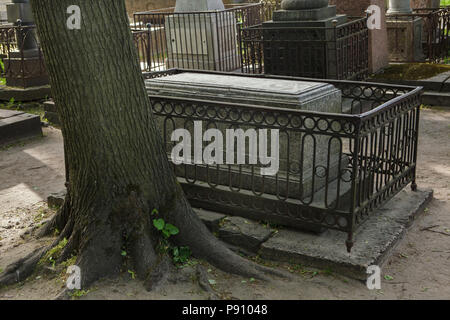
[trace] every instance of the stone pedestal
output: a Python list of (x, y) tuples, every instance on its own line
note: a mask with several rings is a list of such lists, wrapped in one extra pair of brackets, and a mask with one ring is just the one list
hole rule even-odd
[(387, 67), (389, 63), (389, 58), (388, 41), (386, 19), (385, 11), (386, 11), (386, 0), (360, 0), (356, 1), (352, 0), (330, 0), (330, 4), (336, 5), (338, 14), (345, 14), (350, 16), (361, 17), (366, 15), (366, 10), (372, 5), (378, 6), (381, 10), (381, 29), (377, 29), (369, 30), (369, 73), (375, 73)]
[(412, 9), (411, 7), (410, 0), (389, 0), (389, 5), (387, 13), (390, 14), (400, 14), (404, 13), (405, 14), (412, 13)]
[[(311, 193), (323, 188), (326, 182), (323, 170), (329, 166), (329, 183), (335, 179), (340, 171), (347, 167), (348, 161), (344, 156), (339, 162), (339, 153), (340, 147), (337, 139), (319, 133), (310, 134), (306, 138), (304, 133), (289, 131), (289, 140), (280, 130), (279, 176), (265, 176), (263, 182), (258, 170), (254, 170), (255, 175), (252, 179), (252, 168), (246, 164), (240, 168), (236, 165), (221, 165), (217, 173), (216, 166), (196, 165), (182, 165), (176, 167), (177, 176), (183, 177), (187, 174), (191, 178), (203, 183), (207, 182), (247, 190), (265, 190), (261, 193), (285, 196), (296, 199), (302, 198), (299, 190), (303, 190), (303, 198), (310, 197)], [(153, 95), (189, 99), (263, 106), (333, 113), (341, 113), (341, 92), (332, 85), (326, 83), (257, 78), (224, 75), (191, 73), (187, 72), (164, 77), (146, 80), (145, 84), (149, 95)], [(193, 138), (192, 118), (188, 113), (196, 111), (186, 111), (186, 119), (174, 114), (166, 120), (161, 116), (157, 116), (157, 122), (167, 143), (168, 151), (174, 146), (169, 140), (174, 129), (181, 128), (189, 129)], [(210, 128), (217, 128), (222, 131), (225, 139), (225, 130), (230, 128), (246, 130), (256, 129), (256, 125), (249, 125), (243, 116), (233, 127), (220, 121), (222, 117), (219, 115), (203, 122), (203, 132)], [(306, 119), (305, 126), (314, 127), (312, 120)], [(266, 122), (273, 123), (280, 121), (274, 118), (268, 119), (266, 114)], [(246, 140), (245, 149), (248, 153), (250, 140)], [(231, 111), (224, 106), (224, 114)], [(298, 171), (304, 171), (301, 179)], [(289, 179), (286, 178), (289, 170)]]
[(422, 46), (423, 26), (423, 19), (419, 18), (407, 20), (388, 20), (387, 23), (389, 46), (389, 57), (391, 62), (419, 62), (424, 60), (424, 55)]
[(167, 64), (169, 68), (198, 69), (204, 70), (227, 71), (234, 71), (240, 67), (240, 60), (238, 56), (236, 33), (236, 15), (232, 12), (224, 11), (224, 6), (221, 0), (177, 0), (175, 13), (166, 19), (165, 26), (168, 54)]
[(413, 13), (410, 4), (410, 0), (389, 0), (389, 9), (387, 12), (387, 24), (389, 44), (390, 61), (397, 62), (416, 62), (423, 61), (424, 57), (422, 45), (423, 31), (423, 19), (416, 17), (402, 16), (402, 14), (408, 14)]
[(239, 64), (240, 60), (238, 56), (236, 34), (236, 16), (231, 12), (227, 12), (223, 11), (221, 12), (182, 14), (171, 15), (166, 19), (165, 26), (168, 53), (167, 68), (197, 69), (204, 70), (227, 71), (233, 71), (239, 68)]
[[(264, 57), (265, 74), (284, 75), (308, 77), (337, 78), (337, 67), (336, 54), (333, 42), (336, 36), (333, 27), (338, 26), (347, 22), (347, 16), (337, 14), (336, 6), (328, 6), (328, 1), (282, 1), (282, 10), (273, 12), (273, 20), (263, 23)], [(298, 40), (306, 40), (301, 42)]]

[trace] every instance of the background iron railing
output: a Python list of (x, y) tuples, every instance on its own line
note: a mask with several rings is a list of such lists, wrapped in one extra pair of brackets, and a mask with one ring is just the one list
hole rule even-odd
[[(250, 129), (278, 129), (280, 133), (280, 170), (276, 176), (270, 177), (260, 175), (261, 165), (216, 165), (185, 164), (173, 167), (188, 198), (194, 206), (205, 208), (278, 224), (318, 231), (324, 228), (339, 230), (348, 233), (348, 251), (353, 246), (353, 233), (375, 209), (379, 208), (411, 182), (415, 190), (416, 167), (421, 88), (346, 81), (318, 80), (260, 75), (251, 75), (250, 77), (328, 82), (342, 91), (342, 113), (325, 113), (224, 102), (187, 99), (150, 95), (152, 107), (169, 155), (175, 144), (169, 138), (174, 129), (185, 128), (192, 133), (194, 121), (201, 121), (204, 128), (215, 128), (222, 130), (231, 128)], [(169, 76), (183, 71), (178, 69), (165, 72), (143, 74), (148, 79)], [(233, 74), (234, 76), (249, 77), (249, 75)], [(248, 151), (250, 140), (245, 144)]]
[[(9, 26), (0, 26), (0, 58), (3, 63), (2, 74), (2, 78), (6, 78), (8, 85), (15, 86), (27, 86), (32, 84), (33, 79), (47, 76), (44, 59), (36, 33), (36, 26)], [(24, 49), (31, 47), (35, 49), (30, 52)]]
[[(240, 68), (240, 56), (238, 50), (238, 43), (237, 24), (248, 26), (259, 24), (263, 21), (263, 6), (259, 3), (240, 5), (228, 5), (224, 11), (190, 12), (176, 13), (173, 8), (168, 8), (144, 12), (135, 13), (132, 28), (136, 30), (146, 31), (149, 44), (149, 53), (140, 61), (144, 71), (160, 71), (175, 67), (181, 68), (226, 71), (232, 71)], [(135, 31), (136, 38), (140, 40), (140, 35)]]
[(261, 25), (241, 28), (240, 37), (243, 73), (259, 73), (329, 79), (365, 79), (368, 75), (368, 40), (369, 34), (367, 26), (367, 18), (357, 18), (349, 22), (338, 26), (325, 28), (321, 27), (312, 28), (296, 27), (283, 28), (271, 27)]
[[(443, 61), (447, 62), (450, 57), (450, 6), (448, 7), (441, 7), (440, 9), (432, 8), (427, 8), (413, 9), (413, 13), (409, 14), (391, 14), (387, 15), (390, 20), (398, 21), (409, 20), (414, 20), (418, 18), (423, 18), (422, 42), (422, 46), (426, 61), (439, 63)], [(400, 45), (399, 41), (395, 41), (396, 44)], [(398, 35), (398, 37), (403, 37), (403, 35)]]

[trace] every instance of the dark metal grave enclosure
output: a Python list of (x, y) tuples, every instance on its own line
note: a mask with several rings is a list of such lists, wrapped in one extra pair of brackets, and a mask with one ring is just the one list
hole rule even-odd
[[(347, 247), (349, 251), (353, 244), (353, 234), (369, 216), (409, 184), (416, 190), (416, 167), (421, 88), (370, 83), (333, 80), (317, 80), (287, 77), (252, 75), (258, 77), (323, 82), (332, 84), (342, 91), (342, 113), (335, 114), (201, 100), (192, 100), (163, 96), (150, 96), (153, 110), (169, 156), (175, 144), (169, 137), (176, 128), (192, 129), (194, 121), (201, 121), (204, 128), (278, 129), (280, 142), (280, 172), (275, 176), (260, 176), (260, 165), (174, 165), (174, 170), (188, 198), (193, 206), (217, 211), (281, 225), (315, 231), (333, 229), (348, 233)], [(170, 70), (165, 72), (145, 73), (145, 78), (165, 77), (185, 71), (179, 70)]]

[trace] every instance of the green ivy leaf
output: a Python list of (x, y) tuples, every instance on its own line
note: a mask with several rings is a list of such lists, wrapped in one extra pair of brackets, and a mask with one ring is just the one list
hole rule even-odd
[(170, 225), (169, 223), (165, 225), (165, 230), (167, 230), (168, 231), (170, 235), (175, 235), (179, 233), (179, 229), (175, 226), (171, 224)]
[(161, 231), (163, 230), (165, 225), (165, 221), (162, 219), (154, 219), (153, 222), (154, 225), (157, 230)]
[(158, 214), (158, 210), (157, 209), (153, 209), (151, 213), (151, 215), (155, 215)]

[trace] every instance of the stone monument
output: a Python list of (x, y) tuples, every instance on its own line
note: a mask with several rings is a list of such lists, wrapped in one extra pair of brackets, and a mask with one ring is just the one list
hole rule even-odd
[(11, 51), (5, 64), (6, 82), (7, 86), (28, 88), (29, 87), (48, 85), (49, 80), (45, 68), (44, 62), (38, 44), (36, 33), (34, 26), (34, 21), (31, 9), (30, 0), (12, 0), (12, 3), (7, 4), (7, 12), (8, 22), (12, 23), (19, 28), (16, 34), (17, 48), (15, 51)]
[[(264, 65), (266, 74), (314, 77), (318, 74), (322, 77), (337, 78), (337, 68), (336, 53), (332, 43), (335, 36), (333, 28), (347, 22), (347, 16), (337, 14), (336, 6), (329, 6), (329, 0), (282, 0), (281, 9), (273, 13), (273, 20), (263, 23), (263, 38), (275, 41), (264, 41)], [(292, 44), (297, 40), (305, 40), (305, 42), (297, 43), (295, 49)], [(299, 33), (300, 28), (308, 28)], [(327, 41), (327, 47), (322, 46)]]
[(409, 16), (404, 16), (413, 12), (410, 4), (410, 0), (389, 0), (389, 9), (387, 12), (387, 24), (389, 44), (390, 61), (397, 62), (416, 62), (424, 60), (424, 56), (422, 44), (423, 32), (423, 19), (419, 17)]
[[(326, 180), (323, 170), (328, 167), (328, 184), (332, 183), (348, 165), (348, 158), (340, 153), (339, 142), (318, 130), (314, 134), (314, 143), (311, 134), (290, 131), (288, 139), (280, 130), (279, 153), (279, 171), (277, 176), (267, 176), (263, 177), (252, 174), (252, 168), (246, 164), (242, 166), (222, 164), (218, 166), (185, 164), (176, 167), (176, 174), (183, 179), (187, 176), (198, 183), (192, 184), (181, 181), (185, 188), (202, 192), (208, 183), (224, 186), (221, 190), (230, 195), (229, 187), (250, 191), (262, 190), (263, 196), (278, 195), (292, 199), (305, 199), (324, 188)], [(232, 112), (235, 104), (332, 113), (341, 113), (342, 92), (329, 83), (276, 79), (258, 78), (235, 75), (207, 74), (187, 72), (151, 79), (145, 81), (147, 92), (151, 96), (185, 99), (193, 101), (212, 101), (223, 103), (219, 116), (201, 121), (205, 132), (209, 128), (218, 128), (226, 136), (225, 130), (230, 128), (230, 124), (221, 122), (225, 113)], [(177, 106), (172, 108), (177, 111), (166, 118), (156, 113), (156, 120), (166, 142), (169, 154), (174, 144), (170, 143), (173, 130), (181, 128), (189, 129), (193, 138), (195, 133), (189, 113), (197, 114), (191, 107), (187, 107), (185, 117), (181, 117)], [(244, 115), (232, 128), (247, 130), (259, 125), (249, 125)], [(276, 109), (264, 116), (268, 124), (283, 121), (274, 117)], [(305, 123), (306, 127), (314, 126), (313, 120), (307, 119)], [(250, 146), (250, 140), (245, 140), (246, 157)], [(198, 114), (210, 112), (200, 108)], [(236, 197), (239, 202), (239, 196), (231, 192), (231, 197)], [(205, 208), (206, 203), (202, 203), (201, 207)], [(194, 159), (195, 153), (190, 156)]]
[(238, 56), (236, 34), (236, 17), (234, 13), (230, 11), (226, 11), (222, 0), (177, 0), (174, 14), (167, 17), (165, 25), (168, 53), (167, 63), (169, 68), (200, 69), (204, 70), (231, 71), (238, 69), (240, 60)]

